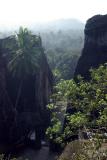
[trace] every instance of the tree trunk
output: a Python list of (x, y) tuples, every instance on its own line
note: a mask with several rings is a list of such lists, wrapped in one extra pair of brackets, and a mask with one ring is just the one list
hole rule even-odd
[(16, 100), (15, 107), (16, 109), (19, 101), (19, 99), (21, 95), (22, 86), (23, 82), (23, 78), (20, 83), (20, 84), (17, 95)]

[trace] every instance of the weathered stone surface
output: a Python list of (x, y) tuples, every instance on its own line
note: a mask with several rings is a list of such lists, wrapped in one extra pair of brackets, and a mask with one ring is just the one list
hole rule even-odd
[(46, 108), (46, 106), (49, 100), (49, 94), (50, 96), (52, 90), (53, 76), (47, 62), (47, 59), (42, 48), (41, 39), (39, 39), (38, 43), (35, 44), (35, 47), (39, 47), (38, 48), (41, 53), (40, 64), (40, 68), (37, 70), (35, 75), (30, 74), (32, 75), (27, 76), (23, 83), (20, 98), (16, 109), (15, 107), (16, 99), (18, 90), (20, 85), (20, 79), (16, 77), (12, 77), (8, 70), (8, 62), (11, 57), (11, 53), (16, 50), (18, 46), (17, 45), (14, 36), (11, 36), (4, 39), (0, 39), (0, 141), (6, 142), (11, 144), (18, 141), (29, 134), (29, 131), (34, 130), (39, 126), (43, 129), (47, 127), (49, 123), (49, 112)]
[(78, 62), (75, 72), (74, 76), (78, 75), (78, 74), (82, 75), (85, 79), (89, 79), (89, 69), (91, 68), (95, 68), (99, 66), (101, 64), (105, 64), (103, 63), (107, 62), (107, 15), (96, 15), (88, 20), (86, 24), (84, 32), (85, 34), (84, 47), (82, 51), (82, 54)]

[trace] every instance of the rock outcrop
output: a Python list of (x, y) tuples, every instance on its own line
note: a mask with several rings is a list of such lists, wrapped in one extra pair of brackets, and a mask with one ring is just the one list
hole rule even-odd
[(85, 78), (85, 79), (89, 79), (90, 78), (89, 69), (91, 68), (95, 68), (99, 66), (101, 64), (103, 64), (107, 62), (107, 15), (96, 15), (88, 20), (86, 24), (84, 33), (85, 33), (84, 47), (82, 53), (82, 54), (78, 62), (75, 72), (74, 76), (78, 75), (79, 74)]
[[(11, 57), (12, 51), (15, 51), (18, 47), (14, 36), (11, 36), (4, 39), (0, 39), (0, 142), (13, 144), (17, 142), (19, 142), (28, 136), (31, 131), (33, 131), (37, 130), (41, 128), (43, 132), (48, 125), (49, 123), (49, 112), (46, 108), (46, 106), (49, 101), (49, 95), (51, 94), (52, 90), (53, 80), (53, 76), (49, 67), (46, 56), (45, 55), (42, 46), (41, 39), (38, 35), (38, 40), (34, 45), (35, 49), (37, 48), (40, 53), (39, 62), (39, 66), (40, 66), (37, 70), (35, 74), (27, 76), (23, 83), (18, 103), (16, 108), (15, 106), (18, 90), (20, 86), (20, 78), (12, 76), (8, 69), (8, 62)], [(38, 135), (41, 136), (43, 135)]]

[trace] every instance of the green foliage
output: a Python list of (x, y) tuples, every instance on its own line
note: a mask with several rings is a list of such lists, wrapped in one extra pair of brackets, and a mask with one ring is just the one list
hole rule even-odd
[[(97, 69), (92, 69), (90, 70), (91, 74), (91, 79), (89, 82), (85, 81), (84, 80), (82, 77), (78, 76), (78, 82), (76, 83), (73, 79), (71, 80), (61, 80), (57, 85), (55, 88), (55, 91), (53, 95), (53, 101), (54, 103), (52, 104), (53, 108), (57, 106), (57, 110), (53, 110), (56, 114), (53, 115), (55, 116), (57, 115), (58, 107), (60, 106), (56, 105), (61, 101), (62, 106), (60, 105), (61, 111), (66, 107), (65, 104), (68, 104), (69, 107), (72, 111), (72, 107), (76, 109), (76, 113), (72, 115), (73, 114), (66, 114), (66, 121), (64, 131), (61, 135), (62, 141), (64, 141), (64, 139), (68, 138), (74, 134), (77, 134), (79, 130), (80, 129), (84, 128), (84, 125), (86, 128), (95, 127), (107, 127), (107, 68), (106, 63), (103, 67), (102, 65)], [(52, 127), (54, 127), (55, 123), (54, 123)], [(60, 117), (59, 120), (60, 122)]]
[(58, 121), (54, 121), (55, 125), (54, 123), (54, 127), (49, 127), (47, 130), (46, 134), (50, 136), (50, 139), (53, 139), (58, 137), (59, 135), (60, 130), (61, 126), (61, 123)]
[(13, 39), (15, 39), (16, 46), (14, 49), (11, 45), (9, 49), (11, 50), (11, 55), (9, 59), (8, 68), (10, 72), (14, 78), (18, 78), (20, 81), (20, 83), (17, 90), (17, 95), (15, 104), (15, 108), (17, 108), (17, 104), (18, 105), (22, 90), (22, 87), (24, 82), (29, 75), (34, 75), (40, 68), (41, 64), (41, 50), (42, 52), (41, 40), (40, 36), (32, 35), (32, 33), (26, 28), (24, 28), (20, 27), (18, 34), (17, 32)]
[(71, 79), (73, 76), (78, 59), (81, 53), (81, 52), (83, 45), (84, 38), (83, 37), (83, 31), (81, 30), (68, 30), (64, 31), (66, 30), (62, 30), (54, 32), (41, 33), (42, 38), (44, 47), (47, 50), (45, 51), (51, 68), (53, 71), (57, 69), (60, 73), (61, 74), (61, 78), (66, 79)]
[(61, 79), (61, 73), (58, 69), (54, 69), (53, 72), (55, 84), (56, 83)]
[[(52, 113), (51, 124), (50, 128), (49, 126), (46, 132), (47, 136), (49, 136), (50, 140), (56, 139), (55, 140), (55, 141), (59, 141), (60, 138), (59, 135), (61, 133), (61, 129), (62, 127), (61, 123), (58, 118), (57, 113), (58, 112), (57, 108), (58, 107), (53, 105), (53, 104), (49, 104), (51, 105), (48, 105), (48, 110), (49, 108)], [(56, 113), (56, 109), (57, 111)]]
[(11, 73), (12, 71), (13, 76), (17, 76), (19, 77), (24, 75), (33, 74), (35, 73), (35, 68), (36, 70), (39, 66), (40, 51), (40, 48), (35, 46), (39, 43), (39, 40), (40, 42), (39, 36), (33, 36), (30, 31), (29, 32), (27, 28), (22, 29), (24, 28), (20, 27), (19, 31), (20, 32), (16, 34), (15, 39), (16, 37), (17, 48), (14, 50), (10, 49), (12, 50), (12, 55), (9, 62), (8, 67), (10, 71)]
[(81, 127), (85, 125), (86, 125), (87, 121), (87, 120), (86, 116), (82, 113), (78, 112), (79, 113), (76, 113), (72, 115), (67, 116), (67, 119), (69, 123), (69, 126), (71, 126), (71, 128), (76, 128), (76, 129)]

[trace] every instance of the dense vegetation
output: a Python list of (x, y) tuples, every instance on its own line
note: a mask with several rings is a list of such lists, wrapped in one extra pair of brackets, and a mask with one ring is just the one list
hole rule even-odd
[[(84, 24), (81, 22), (77, 20), (73, 19), (69, 19), (67, 20), (59, 20), (44, 24), (40, 25), (37, 24), (31, 27), (32, 33), (35, 35), (39, 32), (42, 39), (44, 50), (45, 48), (45, 53), (48, 59), (48, 62), (53, 72), (53, 73), (60, 72), (60, 77), (58, 78), (68, 79), (72, 78), (77, 64), (78, 58), (80, 57), (82, 48), (83, 48), (84, 38), (84, 34), (83, 32), (84, 28)], [(13, 29), (12, 31), (4, 31), (4, 33), (0, 33), (0, 37), (3, 38), (3, 37), (7, 37), (10, 35), (14, 35)]]
[[(107, 68), (106, 63), (103, 67), (102, 64), (98, 69), (90, 70), (91, 74), (91, 80), (89, 81), (84, 81), (83, 77), (78, 76), (78, 79), (76, 83), (73, 79), (71, 80), (61, 80), (56, 86), (54, 91), (55, 91), (52, 97), (54, 102), (50, 104), (49, 107), (51, 109), (52, 113), (52, 118), (51, 122), (52, 124), (53, 125), (48, 128), (47, 133), (51, 140), (62, 145), (63, 145), (72, 140), (72, 136), (77, 135), (82, 131), (83, 132), (92, 132), (93, 129), (98, 129), (98, 132), (100, 132), (102, 127), (106, 129), (104, 130), (107, 131), (107, 89), (106, 91), (107, 83), (107, 79), (106, 81), (107, 75)], [(64, 113), (65, 109), (66, 110), (65, 119), (65, 121), (61, 118)], [(64, 122), (64, 128), (61, 127)]]
[[(20, 82), (19, 88), (17, 92), (16, 100), (15, 104), (15, 108), (17, 108), (17, 104), (18, 105), (22, 90), (22, 87), (24, 82), (26, 78), (31, 75), (35, 75), (36, 72), (38, 68), (40, 68), (39, 64), (40, 50), (35, 48), (34, 43), (37, 43), (38, 39), (38, 36), (37, 38), (33, 37), (31, 33), (27, 28), (23, 29), (24, 28), (20, 27), (19, 32), (20, 33), (16, 34), (16, 40), (18, 48), (16, 51), (13, 51), (10, 59), (8, 65), (9, 72), (13, 75), (12, 76), (16, 78), (16, 77), (19, 78)], [(10, 47), (12, 51), (13, 48)]]
[(41, 33), (44, 49), (45, 47), (45, 52), (47, 56), (50, 66), (54, 73), (57, 69), (58, 72), (60, 72), (60, 78), (67, 79), (68, 79), (72, 78), (74, 73), (77, 62), (79, 57), (80, 57), (82, 48), (83, 46), (83, 30), (79, 29), (77, 30), (73, 29), (75, 30), (70, 29), (72, 30), (63, 30), (47, 32), (43, 32)]
[[(55, 150), (64, 148), (68, 143), (76, 139), (89, 139), (85, 142), (75, 141), (69, 144), (69, 148), (73, 151), (69, 158), (63, 157), (59, 158), (62, 160), (68, 159), (66, 160), (104, 160), (107, 156), (106, 152), (99, 152), (102, 142), (106, 142), (107, 138), (107, 64), (101, 65), (96, 69), (92, 69), (87, 73), (89, 77), (88, 81), (85, 80), (86, 73), (85, 71), (84, 78), (79, 75), (73, 79), (72, 79), (78, 59), (80, 55), (83, 44), (83, 30), (64, 30), (45, 32), (41, 32), (44, 48), (45, 46), (45, 54), (42, 55), (43, 49), (41, 45), (41, 40), (40, 36), (35, 36), (30, 33), (27, 29), (20, 28), (19, 33), (15, 37), (17, 45), (16, 50), (12, 52), (8, 62), (7, 68), (12, 80), (16, 79), (19, 81), (16, 94), (15, 101), (13, 104), (14, 108), (18, 111), (19, 114), (24, 112), (25, 116), (24, 118), (22, 114), (23, 130), (21, 127), (21, 123), (18, 122), (17, 125), (22, 132), (20, 136), (25, 135), (23, 132), (27, 133), (32, 130), (36, 130), (37, 139), (37, 143), (41, 145), (41, 130), (44, 132), (49, 123), (49, 113), (51, 112), (51, 123), (46, 132), (46, 133), (50, 140), (51, 148), (53, 144)], [(56, 83), (50, 101), (48, 108), (50, 112), (44, 112), (48, 111), (46, 107), (48, 99), (48, 97), (51, 91), (49, 88), (50, 82), (52, 86), (51, 72), (45, 72), (49, 70), (49, 66), (44, 62), (45, 58), (45, 55), (47, 55), (50, 66), (54, 74)], [(90, 66), (96, 67), (103, 63), (103, 61), (96, 61), (96, 56), (92, 51), (89, 58), (85, 53), (86, 57), (85, 61), (83, 62), (87, 63), (87, 56)], [(29, 111), (33, 113), (30, 114), (30, 120), (26, 120), (28, 116), (27, 114)], [(81, 70), (83, 72), (83, 67), (87, 68), (88, 65), (86, 63), (86, 67), (82, 65)], [(33, 88), (33, 90), (26, 90), (26, 87)], [(92, 59), (91, 54), (94, 55), (94, 64)], [(36, 101), (34, 96), (38, 94)], [(13, 89), (13, 85), (15, 84), (10, 84)], [(29, 130), (26, 132), (26, 127)], [(85, 51), (89, 50), (87, 47)], [(18, 121), (16, 118), (14, 122)], [(11, 46), (8, 47), (12, 50)], [(45, 87), (46, 91), (43, 91)], [(36, 103), (36, 109), (34, 108)], [(46, 119), (48, 116), (48, 122)], [(47, 124), (45, 125), (45, 119)], [(88, 140), (92, 138), (92, 141)], [(100, 54), (101, 58), (103, 56)], [(31, 77), (29, 82), (29, 77)], [(47, 92), (49, 89), (49, 94)], [(32, 92), (34, 94), (32, 97)], [(11, 134), (13, 131), (11, 129)], [(74, 151), (75, 147), (77, 149)], [(47, 68), (44, 67), (47, 65)], [(35, 85), (36, 80), (37, 84)], [(37, 102), (40, 100), (40, 103)], [(14, 135), (13, 133), (11, 137)]]

